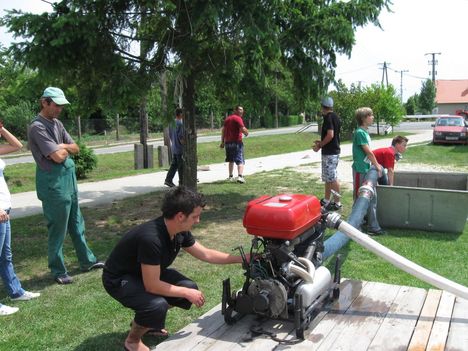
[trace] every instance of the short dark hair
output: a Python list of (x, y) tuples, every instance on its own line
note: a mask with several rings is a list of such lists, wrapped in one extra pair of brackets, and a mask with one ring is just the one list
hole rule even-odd
[(408, 143), (408, 138), (407, 138), (403, 136), (397, 135), (399, 136), (394, 137), (392, 141), (392, 146), (395, 146), (396, 144), (400, 144), (404, 142)]
[(179, 116), (183, 114), (183, 109), (181, 108), (176, 108), (175, 112), (176, 116)]
[(172, 219), (177, 213), (181, 212), (187, 216), (191, 214), (197, 206), (203, 208), (206, 204), (203, 194), (193, 191), (188, 188), (184, 186), (179, 186), (171, 189), (165, 194), (161, 208), (162, 212), (164, 218), (168, 219)]
[(39, 101), (40, 107), (41, 110), (43, 107), (42, 103), (43, 103), (44, 100), (46, 102), (49, 107), (52, 102), (53, 101), (51, 97), (41, 97)]

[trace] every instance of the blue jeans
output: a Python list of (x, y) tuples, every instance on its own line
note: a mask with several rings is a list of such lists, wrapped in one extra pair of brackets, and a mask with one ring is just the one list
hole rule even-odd
[(7, 290), (8, 295), (12, 298), (20, 297), (26, 292), (22, 289), (21, 284), (15, 273), (12, 260), (11, 241), (11, 230), (10, 221), (0, 223), (0, 275), (3, 281), (4, 285)]

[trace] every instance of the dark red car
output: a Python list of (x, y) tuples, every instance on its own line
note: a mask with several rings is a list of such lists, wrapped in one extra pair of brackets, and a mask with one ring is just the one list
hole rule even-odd
[(439, 117), (433, 125), (433, 144), (444, 143), (468, 144), (467, 129), (467, 124), (462, 116), (452, 116), (448, 115)]

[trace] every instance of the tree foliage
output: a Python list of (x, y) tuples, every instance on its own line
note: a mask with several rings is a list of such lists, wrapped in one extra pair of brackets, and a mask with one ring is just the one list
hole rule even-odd
[(343, 139), (349, 138), (357, 125), (355, 118), (355, 110), (361, 107), (368, 107), (372, 108), (375, 118), (375, 123), (378, 121), (387, 123), (394, 126), (400, 122), (404, 114), (404, 110), (397, 93), (393, 86), (384, 87), (383, 85), (374, 84), (369, 87), (363, 87), (352, 85), (348, 89), (341, 81), (337, 83), (336, 90), (330, 93), (334, 100), (334, 110), (340, 117), (342, 121), (342, 129)]
[(419, 96), (418, 94), (414, 94), (414, 95), (408, 98), (404, 106), (406, 111), (406, 114), (409, 115), (414, 115), (418, 113), (419, 113)]
[[(16, 34), (31, 39), (13, 45), (11, 52), (16, 59), (39, 71), (42, 77), (50, 81), (58, 81), (75, 86), (81, 106), (88, 108), (110, 101), (127, 104), (135, 98), (145, 101), (148, 91), (161, 71), (177, 68), (177, 78), (183, 86), (183, 107), (187, 110), (185, 124), (186, 137), (185, 144), (186, 163), (184, 181), (190, 187), (196, 188), (196, 148), (197, 94), (216, 92), (218, 102), (231, 108), (238, 103), (249, 105), (257, 111), (267, 112), (272, 94), (287, 102), (293, 95), (300, 108), (322, 95), (334, 78), (337, 53), (351, 54), (355, 29), (370, 22), (377, 24), (379, 12), (390, 4), (390, 0), (290, 0), (286, 1), (230, 0), (220, 2), (201, 0), (184, 1), (108, 0), (64, 0), (54, 4), (54, 13), (38, 15), (9, 12), (2, 22)], [(283, 81), (279, 84), (272, 85), (278, 74)], [(292, 87), (292, 92), (285, 93), (283, 87)]]
[(419, 97), (419, 105), (420, 109), (423, 114), (431, 114), (433, 109), (435, 106), (435, 98), (436, 94), (434, 85), (432, 81), (433, 80), (427, 79), (424, 83), (423, 81)]

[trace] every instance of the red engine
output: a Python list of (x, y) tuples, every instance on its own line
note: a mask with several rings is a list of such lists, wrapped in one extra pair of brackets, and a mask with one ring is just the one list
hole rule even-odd
[(249, 202), (244, 215), (243, 224), (249, 234), (253, 235), (249, 261), (247, 261), (243, 248), (238, 247), (244, 260), (245, 280), (242, 290), (232, 292), (229, 278), (223, 281), (222, 310), (225, 320), (229, 324), (233, 323), (244, 315), (255, 314), (268, 318), (289, 319), (294, 321), (297, 336), (304, 339), (304, 330), (309, 324), (316, 312), (331, 299), (337, 298), (339, 294), (339, 259), (335, 265), (335, 276), (333, 280), (329, 270), (322, 264), (322, 260), (325, 225), (323, 218), (326, 209), (322, 209), (319, 200), (314, 196), (299, 194), (284, 194), (275, 196), (263, 196)]
[(275, 196), (263, 196), (249, 202), (244, 215), (243, 224), (249, 234), (274, 239), (292, 240), (312, 227), (321, 220), (321, 208), (320, 201), (314, 196), (299, 194), (283, 194)]

